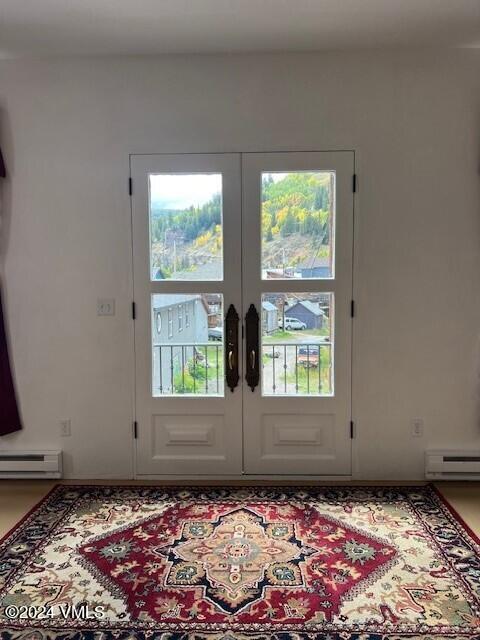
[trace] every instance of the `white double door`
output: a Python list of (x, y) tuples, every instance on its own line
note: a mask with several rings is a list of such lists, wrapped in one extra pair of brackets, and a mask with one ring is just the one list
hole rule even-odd
[(282, 476), (348, 476), (351, 472), (351, 326), (354, 158), (352, 152), (137, 155), (131, 157), (136, 373), (136, 476), (239, 476), (243, 474)]

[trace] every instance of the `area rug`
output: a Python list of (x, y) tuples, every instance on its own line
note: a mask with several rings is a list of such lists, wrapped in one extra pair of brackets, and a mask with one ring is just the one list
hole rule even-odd
[(266, 640), (305, 640), (311, 638), (330, 640), (480, 639), (480, 574), (479, 541), (432, 487), (198, 488), (87, 486), (58, 486), (0, 543), (0, 627), (2, 640)]

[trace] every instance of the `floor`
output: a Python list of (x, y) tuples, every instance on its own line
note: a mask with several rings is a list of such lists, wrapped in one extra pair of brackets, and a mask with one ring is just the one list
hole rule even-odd
[[(0, 484), (0, 537), (4, 535), (37, 503), (41, 500), (56, 483), (55, 481), (44, 481), (2, 480)], [(469, 482), (436, 483), (437, 488), (476, 534), (480, 536), (480, 483)], [(112, 482), (98, 481), (97, 484), (156, 484), (153, 482), (134, 481), (122, 482)], [(95, 481), (64, 481), (63, 484), (95, 484)], [(361, 483), (365, 484), (383, 484), (381, 483)]]

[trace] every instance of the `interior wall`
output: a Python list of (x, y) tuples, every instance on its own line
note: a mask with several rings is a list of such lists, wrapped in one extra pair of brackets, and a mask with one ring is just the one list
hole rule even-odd
[[(3, 277), (16, 380), (25, 430), (0, 439), (1, 449), (63, 448), (67, 478), (132, 477), (133, 347), (130, 205), (127, 190), (129, 153), (356, 149), (359, 185), (356, 209), (354, 361), (353, 416), (357, 426), (354, 444), (354, 474), (357, 479), (422, 479), (424, 450), (428, 447), (480, 447), (480, 212), (479, 159), (480, 137), (480, 51), (414, 51), (406, 53), (263, 55), (24, 61), (0, 62), (0, 140), (11, 178), (3, 186), (2, 239)], [(96, 317), (96, 300), (100, 297), (116, 298), (116, 316)], [(425, 418), (424, 438), (411, 437), (411, 417)], [(71, 418), (72, 437), (59, 437), (59, 421)]]

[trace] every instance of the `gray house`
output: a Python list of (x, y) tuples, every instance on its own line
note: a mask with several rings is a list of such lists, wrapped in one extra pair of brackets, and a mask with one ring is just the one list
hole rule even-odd
[(297, 302), (289, 307), (285, 311), (285, 316), (297, 319), (305, 323), (308, 330), (309, 329), (319, 329), (324, 326), (325, 314), (318, 303), (307, 300), (303, 300)]
[(153, 374), (153, 391), (154, 395), (168, 394), (173, 392), (175, 378), (192, 359), (202, 359), (202, 350), (200, 346), (208, 343), (208, 307), (206, 301), (199, 295), (162, 295), (153, 295), (152, 316)]
[(295, 268), (295, 272), (301, 274), (300, 278), (327, 278), (331, 277), (331, 265), (329, 257), (317, 257), (312, 260), (307, 260), (296, 265)]
[(271, 333), (278, 330), (278, 310), (276, 306), (268, 301), (262, 301), (262, 330), (263, 334)]

